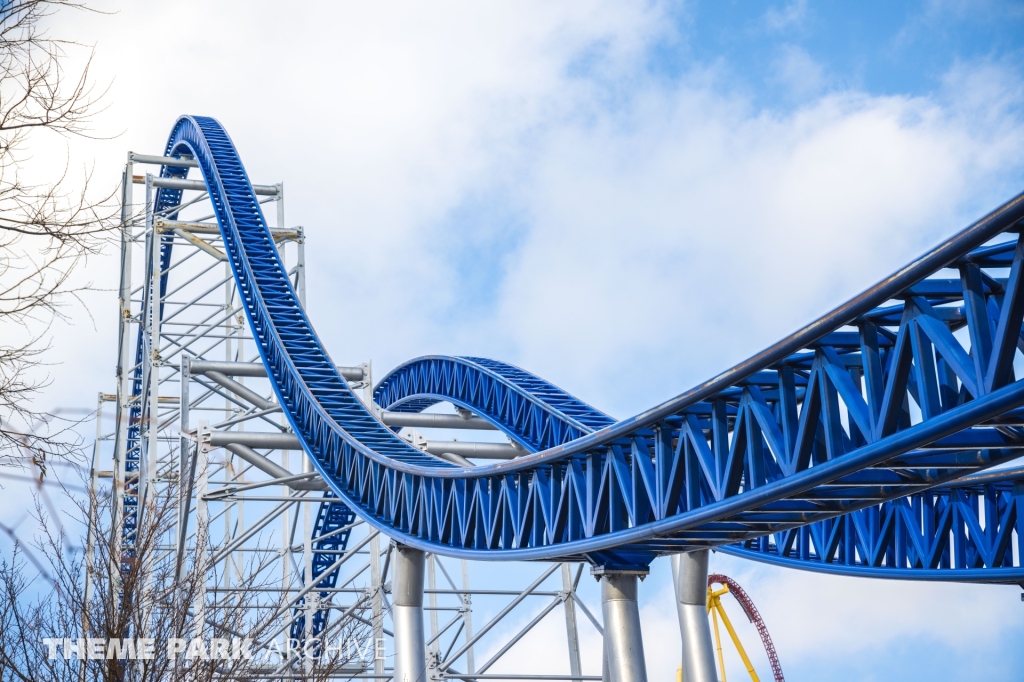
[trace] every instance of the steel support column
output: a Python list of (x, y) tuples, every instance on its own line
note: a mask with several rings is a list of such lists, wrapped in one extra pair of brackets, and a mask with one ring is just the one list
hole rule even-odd
[(606, 572), (601, 577), (601, 589), (604, 626), (604, 644), (608, 682), (647, 682), (647, 673), (645, 664), (637, 597), (638, 575), (633, 572)]
[(565, 595), (563, 602), (566, 626), (570, 675), (577, 677), (581, 675), (581, 662), (577, 622), (574, 597), (575, 593), (575, 583), (573, 579), (570, 564), (564, 562), (561, 567), (563, 591)]
[(681, 634), (683, 682), (717, 682), (711, 634), (707, 613), (708, 550), (700, 550), (672, 556), (672, 565), (677, 608)]
[(393, 598), (392, 617), (394, 625), (395, 643), (394, 682), (424, 682), (426, 677), (426, 654), (424, 633), (423, 610), (425, 555), (423, 551), (400, 545), (395, 550), (395, 576), (393, 586)]

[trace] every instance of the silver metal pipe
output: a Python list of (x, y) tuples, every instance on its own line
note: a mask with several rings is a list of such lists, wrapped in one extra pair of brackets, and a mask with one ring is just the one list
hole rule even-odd
[(634, 572), (606, 572), (601, 577), (602, 606), (604, 625), (604, 645), (609, 682), (647, 682), (647, 674), (644, 656), (637, 596), (638, 575)]
[(561, 597), (557, 597), (547, 605), (547, 606), (534, 616), (532, 620), (520, 629), (518, 633), (513, 636), (485, 663), (479, 668), (479, 672), (483, 673), (491, 667), (526, 635), (542, 620), (562, 602)]
[(435, 456), (463, 467), (470, 467), (474, 466), (473, 463), (461, 456), (453, 453), (443, 452), (435, 455)]
[(301, 450), (302, 448), (296, 435), (288, 433), (268, 433), (225, 431), (212, 431), (210, 435), (212, 447), (224, 447), (230, 444), (242, 444), (253, 448), (268, 449)]
[[(524, 450), (509, 444), (451, 441), (427, 441), (426, 452), (445, 458), (447, 454), (454, 455), (460, 459), (446, 458), (466, 467), (465, 458), (500, 459), (510, 459), (525, 454)], [(293, 433), (269, 433), (234, 431), (212, 431), (210, 444), (214, 447), (224, 447), (230, 444), (241, 444), (254, 448), (269, 449), (302, 450), (299, 440)]]
[(276, 403), (267, 399), (240, 383), (219, 372), (213, 371), (208, 371), (204, 374), (216, 383), (251, 403), (262, 410), (267, 410), (278, 407)]
[(407, 427), (426, 428), (467, 429), (480, 430), (496, 430), (495, 426), (483, 418), (475, 416), (464, 417), (457, 414), (439, 414), (384, 411), (382, 415), (382, 420), (386, 425)]
[(283, 479), (292, 477), (294, 474), (267, 458), (257, 453), (248, 446), (237, 443), (230, 443), (225, 446), (225, 449), (231, 452), (258, 469), (276, 479)]
[[(259, 363), (213, 361), (202, 361), (194, 360), (191, 364), (192, 375), (205, 374), (211, 371), (218, 372), (227, 376), (267, 377), (265, 366)], [(364, 379), (364, 371), (362, 367), (352, 367), (338, 366), (338, 371), (347, 381), (359, 381)]]
[(573, 580), (570, 564), (564, 562), (561, 566), (561, 573), (564, 596), (563, 603), (567, 635), (568, 653), (571, 676), (581, 676), (581, 661), (576, 613), (575, 606), (575, 600), (571, 597), (575, 591), (575, 584)]
[(705, 549), (672, 556), (672, 566), (682, 644), (683, 682), (718, 682), (711, 635), (707, 612), (707, 588), (709, 551)]
[[(169, 230), (200, 234), (217, 235), (221, 234), (220, 226), (215, 222), (193, 222), (156, 218), (153, 226), (159, 231)], [(297, 239), (300, 235), (300, 229), (270, 228), (271, 233), (275, 239)]]
[(150, 164), (165, 165), (181, 167), (198, 167), (198, 162), (194, 159), (190, 157), (181, 158), (140, 154), (133, 152), (129, 152), (129, 162)]
[(429, 453), (441, 456), (447, 452), (465, 458), (490, 459), (511, 459), (528, 454), (525, 450), (510, 444), (452, 441), (427, 441), (425, 450)]
[(226, 261), (227, 257), (225, 253), (203, 240), (181, 229), (176, 229), (172, 230), (175, 235), (187, 241), (206, 253), (221, 261)]
[[(150, 182), (152, 187), (185, 190), (191, 190), (206, 191), (206, 185), (204, 181), (200, 180), (193, 180), (178, 178), (165, 178), (153, 177)], [(276, 196), (278, 189), (276, 185), (252, 185), (255, 195)], [(144, 176), (134, 176), (133, 181), (137, 184), (142, 184), (146, 182)], [(181, 162), (176, 165), (186, 165)]]
[(423, 617), (423, 596), (425, 564), (425, 552), (398, 544), (395, 553), (395, 573), (392, 592), (393, 599), (392, 614), (395, 638), (394, 682), (426, 682), (426, 653)]
[[(232, 443), (225, 446), (226, 449), (245, 461), (276, 479), (283, 479), (294, 478), (296, 475), (267, 458), (261, 455), (248, 446), (237, 443)], [(286, 483), (292, 490), (327, 490), (328, 486), (322, 479), (316, 478), (311, 480), (296, 480)]]

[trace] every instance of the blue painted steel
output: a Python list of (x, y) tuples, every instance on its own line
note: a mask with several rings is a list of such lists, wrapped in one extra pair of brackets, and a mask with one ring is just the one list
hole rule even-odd
[[(138, 503), (140, 464), (144, 448), (141, 424), (149, 420), (148, 379), (143, 372), (142, 358), (153, 350), (147, 346), (146, 319), (140, 319), (132, 384), (132, 395), (127, 442), (125, 491), (122, 505), (123, 523), (123, 561), (129, 562), (134, 553), (134, 538), (141, 509)], [(343, 502), (325, 502), (320, 505), (313, 531), (314, 539), (324, 536), (353, 523), (355, 515)], [(314, 577), (318, 578), (328, 566), (336, 561), (334, 552), (346, 550), (351, 531), (342, 531), (315, 543), (312, 559)], [(178, 217), (177, 207), (181, 204), (182, 189), (157, 188), (154, 200), (154, 216), (175, 221)], [(171, 264), (174, 235), (166, 232), (159, 241), (161, 276), (159, 282), (161, 312), (168, 282), (168, 271)], [(187, 166), (162, 166), (160, 178), (186, 178), (189, 170)], [(330, 610), (316, 611), (313, 626), (313, 636), (318, 635), (326, 626)], [(150, 241), (147, 246), (145, 283), (151, 282), (154, 243)], [(305, 626), (303, 615), (292, 621), (291, 632), (293, 639), (299, 639)], [(185, 153), (172, 138), (165, 149), (165, 156), (172, 157)], [(337, 581), (338, 569), (319, 582), (325, 588), (333, 587)], [(334, 493), (326, 493), (324, 498), (334, 498)], [(319, 597), (324, 598), (330, 593), (322, 592)], [(151, 298), (151, 288), (147, 294)]]
[(1013, 363), (1024, 317), (1024, 245), (1014, 231), (1024, 214), (1024, 197), (1019, 196), (889, 278), (751, 359), (644, 413), (517, 460), (472, 468), (455, 467), (410, 447), (364, 408), (335, 368), (296, 299), (236, 151), (219, 123), (207, 117), (182, 117), (172, 132), (169, 151), (195, 155), (214, 204), (230, 263), (267, 371), (295, 432), (329, 486), (367, 522), (403, 543), (442, 554), (479, 559), (584, 558), (609, 568), (645, 566), (656, 554), (747, 541), (905, 496), (1015, 457), (1024, 444), (1019, 409), (1024, 403), (1024, 382), (1014, 378)]
[[(312, 556), (312, 576), (316, 581), (339, 557), (339, 552), (346, 550), (351, 533), (350, 528), (355, 521), (356, 515), (348, 506), (340, 502), (325, 502), (320, 504), (312, 535), (313, 539), (329, 536), (317, 541)], [(306, 598), (301, 598), (295, 609), (295, 616), (291, 623), (290, 636), (293, 641), (302, 641), (305, 627), (305, 616), (303, 612)], [(314, 614), (311, 636), (316, 637), (326, 628), (331, 613), (330, 609), (318, 609)], [(324, 588), (335, 588), (340, 569), (335, 569), (318, 582), (318, 586)], [(321, 600), (328, 600), (330, 592), (322, 591), (318, 594)], [(324, 499), (330, 499), (335, 497), (332, 492), (324, 493)]]
[[(815, 523), (750, 540), (740, 545), (726, 545), (718, 550), (750, 559), (808, 570), (866, 577), (948, 581), (1021, 583), (1024, 579), (1024, 567), (1014, 564), (1012, 540), (1016, 529), (1019, 543), (1024, 534), (1024, 468), (968, 476), (949, 484)], [(500, 392), (488, 385), (495, 380), (487, 368), (494, 361), (428, 356), (403, 363), (380, 382), (374, 400), (384, 408), (449, 401), (484, 415), (501, 430), (529, 448), (533, 447), (516, 429), (538, 430), (533, 421), (495, 417), (493, 406), (515, 403), (498, 399)], [(612, 419), (595, 409), (576, 400), (577, 410), (590, 410), (581, 421), (589, 422)], [(564, 421), (563, 431), (578, 422), (545, 405), (544, 419)], [(520, 385), (537, 386), (547, 382), (516, 367), (516, 371), (531, 380)], [(498, 410), (498, 414), (531, 414), (530, 409)], [(542, 408), (542, 400), (527, 390), (527, 398)], [(544, 427), (545, 431), (558, 432), (559, 427)]]
[(489, 421), (523, 446), (533, 452), (569, 443), (596, 430), (613, 424), (615, 420), (559, 388), (517, 367), (489, 359), (466, 357), (428, 356), (405, 363), (391, 372), (380, 381), (374, 391), (374, 401), (383, 408), (395, 411), (418, 412), (440, 401), (447, 401), (471, 410)]
[(1016, 530), (1019, 557), (1024, 555), (1021, 539), (1024, 534), (1024, 470), (1017, 469), (1011, 474), (996, 472), (988, 476), (970, 476), (946, 486), (799, 528), (745, 542), (741, 545), (719, 548), (724, 552), (745, 558), (782, 566), (835, 574), (893, 579), (1024, 584), (1024, 568), (1014, 562), (1013, 535)]

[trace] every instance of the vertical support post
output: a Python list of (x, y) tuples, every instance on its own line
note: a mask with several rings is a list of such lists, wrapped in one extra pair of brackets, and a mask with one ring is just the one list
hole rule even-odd
[(604, 629), (604, 642), (608, 682), (648, 682), (644, 655), (637, 597), (638, 573), (630, 571), (606, 571), (600, 575)]
[[(307, 503), (302, 505), (303, 523), (303, 586), (311, 585), (313, 581), (312, 538), (313, 527), (311, 504)], [(303, 630), (303, 639), (308, 640), (312, 635), (313, 621), (318, 605), (319, 592), (310, 590), (304, 597), (304, 610), (305, 626)], [(303, 462), (303, 473), (307, 473), (313, 470), (308, 454), (304, 455)]]
[[(246, 361), (245, 338), (243, 322), (243, 313), (237, 312), (233, 320), (233, 334), (236, 340), (235, 353), (236, 361), (242, 362)], [(244, 585), (245, 575), (245, 563), (244, 555), (240, 553), (234, 556), (235, 576), (236, 585)], [(245, 499), (239, 499), (235, 504), (235, 528), (240, 529), (245, 528)], [(245, 485), (245, 470), (242, 466), (233, 479), (241, 484)], [(240, 422), (236, 428), (240, 431), (245, 431), (246, 422)], [(240, 384), (245, 385), (245, 376), (235, 378)], [(230, 289), (233, 293), (236, 289), (233, 281)], [(242, 595), (238, 595), (239, 604), (242, 600)], [(234, 298), (231, 302), (233, 310)]]
[[(236, 327), (230, 314), (234, 298), (235, 284), (229, 262), (225, 261), (223, 267), (225, 280), (223, 306), (225, 317), (222, 324), (224, 359), (228, 363), (239, 359), (233, 351), (233, 342), (236, 332)], [(224, 543), (230, 543), (233, 536), (232, 528), (243, 528), (237, 521), (232, 525), (232, 512), (237, 513), (237, 502), (230, 501), (225, 504), (222, 516), (224, 526), (223, 531)], [(231, 570), (238, 555), (230, 551), (224, 559), (221, 577), (221, 582), (228, 600), (230, 600)], [(222, 470), (223, 480), (227, 483), (235, 481), (234, 458), (233, 453), (225, 451), (225, 461)], [(224, 420), (233, 418), (240, 413), (239, 407), (228, 398), (234, 393), (226, 390), (224, 398)]]
[(682, 643), (683, 682), (717, 682), (713, 648), (707, 612), (708, 549), (672, 555), (673, 576)]
[(305, 280), (305, 244), (304, 229), (298, 226), (296, 239), (297, 249), (296, 278), (296, 294), (304, 311), (307, 307)]
[[(289, 530), (289, 507), (282, 513), (282, 550), (281, 554), (282, 568), (282, 603), (289, 603), (290, 595), (287, 589), (291, 584), (291, 553), (294, 540), (295, 526)], [(305, 566), (309, 565), (308, 576), (312, 575), (312, 556), (311, 537), (309, 528), (310, 524), (304, 516), (305, 541), (303, 545), (303, 576), (308, 575)], [(299, 266), (303, 260), (302, 234), (297, 240), (297, 262), (296, 289), (300, 302), (304, 304), (304, 273)], [(283, 183), (278, 183), (276, 202), (276, 228), (282, 229), (285, 223), (284, 190)], [(301, 451), (298, 454), (302, 461), (303, 474), (312, 469), (307, 454)], [(312, 633), (312, 614), (307, 610), (304, 633)], [(290, 470), (290, 454), (287, 450), (282, 452), (282, 465), (286, 470)], [(285, 484), (281, 491), (283, 496), (291, 496), (291, 491)], [(308, 517), (309, 511), (309, 503), (301, 505)], [(295, 509), (295, 525), (297, 524), (300, 509)], [(305, 598), (308, 605), (313, 597), (311, 593)], [(281, 424), (288, 424), (282, 413)], [(284, 244), (280, 247), (284, 258)], [(305, 552), (308, 544), (309, 552)]]
[(194, 621), (193, 638), (204, 638), (206, 615), (206, 582), (209, 569), (208, 554), (209, 521), (208, 504), (205, 498), (208, 491), (208, 461), (207, 456), (210, 440), (210, 430), (207, 421), (200, 421), (197, 428), (196, 466), (197, 474), (195, 489), (196, 508), (195, 512), (196, 526), (196, 567), (194, 580), (198, 581), (193, 608)]
[(581, 676), (581, 665), (577, 622), (575, 604), (573, 597), (575, 589), (570, 565), (564, 562), (561, 567), (563, 589), (564, 595), (563, 603), (565, 615), (570, 672), (572, 676), (577, 677)]
[(284, 207), (284, 196), (283, 181), (276, 184), (277, 191), (276, 204), (276, 229), (283, 229), (285, 220)]
[(103, 393), (98, 394), (96, 418), (96, 436), (94, 442), (92, 461), (90, 471), (90, 483), (89, 488), (87, 537), (84, 562), (85, 578), (82, 617), (82, 637), (90, 637), (91, 627), (90, 616), (91, 610), (93, 565), (95, 554), (95, 535), (98, 523), (98, 473), (101, 437), (102, 437)]
[[(133, 238), (132, 232), (133, 170), (132, 156), (129, 152), (122, 183), (121, 232), (121, 266), (119, 289), (119, 314), (117, 384), (116, 430), (114, 453), (114, 476), (111, 515), (113, 541), (121, 536), (121, 513), (123, 505), (125, 478), (125, 465), (131, 405), (131, 368), (130, 341), (131, 319), (132, 258)], [(120, 547), (120, 540), (111, 543), (112, 547)]]
[[(151, 236), (151, 273), (148, 324), (148, 335), (149, 346), (145, 361), (149, 365), (148, 384), (144, 390), (148, 391), (148, 409), (146, 413), (146, 447), (140, 458), (140, 468), (138, 506), (138, 514), (140, 521), (145, 514), (145, 506), (152, 503), (155, 490), (157, 452), (159, 445), (159, 406), (160, 358), (159, 354), (162, 299), (161, 294), (161, 239), (154, 226), (154, 209), (155, 193), (152, 183), (153, 175), (147, 172), (145, 185), (146, 197), (146, 230)], [(141, 523), (137, 527), (137, 532), (141, 532)]]
[(384, 675), (384, 659), (377, 656), (377, 643), (383, 639), (383, 596), (380, 555), (380, 536), (375, 534), (370, 542), (370, 561), (371, 583), (372, 630), (374, 659), (374, 674), (380, 676)]
[(472, 606), (472, 596), (470, 590), (469, 568), (468, 561), (461, 559), (463, 595), (462, 593), (464, 631), (466, 643), (470, 645), (466, 652), (466, 659), (467, 673), (472, 674), (476, 672), (475, 661), (474, 648), (471, 643), (473, 639)]
[(367, 408), (376, 416), (380, 417), (381, 410), (374, 401), (373, 396), (373, 380), (372, 361), (368, 361), (360, 365), (363, 371), (362, 387), (362, 401)]
[[(141, 447), (143, 442), (140, 436), (140, 467), (137, 483), (137, 497), (135, 535), (134, 543), (138, 544), (156, 497), (157, 462), (159, 443), (159, 423), (160, 343), (162, 307), (162, 294), (160, 284), (162, 280), (161, 239), (154, 225), (155, 197), (152, 174), (146, 173), (146, 230), (150, 237), (152, 251), (148, 324), (147, 334), (148, 346), (143, 365), (148, 368), (147, 383), (143, 383), (143, 390), (148, 392), (148, 408), (142, 414), (146, 428), (145, 447)], [(143, 557), (140, 565), (143, 594), (148, 594), (152, 588), (155, 557)], [(147, 626), (152, 607), (146, 607), (141, 621)]]
[[(290, 602), (291, 572), (291, 551), (292, 539), (290, 529), (290, 514), (291, 506), (284, 508), (281, 515), (282, 522), (280, 555), (281, 567), (281, 588), (282, 592), (281, 601), (282, 607)], [(281, 463), (283, 468), (289, 471), (289, 451), (284, 449), (281, 453)], [(280, 493), (283, 498), (291, 495), (291, 489), (285, 484), (281, 486)]]
[(423, 615), (423, 595), (425, 556), (424, 551), (398, 545), (394, 554), (395, 574), (392, 593), (393, 597), (392, 617), (394, 622), (395, 644), (394, 682), (426, 682), (426, 656)]
[(427, 586), (431, 591), (428, 598), (430, 609), (429, 617), (430, 621), (430, 639), (433, 640), (430, 646), (431, 652), (437, 655), (440, 655), (439, 644), (437, 637), (439, 626), (437, 606), (436, 581), (436, 559), (433, 553), (426, 555)]
[[(293, 580), (292, 568), (293, 564), (291, 553), (294, 541), (294, 530), (291, 519), (291, 512), (294, 503), (283, 509), (281, 516), (282, 521), (280, 554), (281, 568), (281, 605), (284, 606), (290, 602), (290, 590)], [(290, 471), (290, 450), (281, 450), (281, 464), (284, 469)], [(287, 497), (291, 495), (291, 489), (284, 483), (279, 490), (282, 497)], [(279, 416), (280, 424), (285, 425), (289, 424), (282, 411)], [(304, 454), (300, 451), (299, 456), (304, 459)], [(296, 521), (298, 512), (296, 509)]]
[[(198, 453), (190, 457), (193, 446), (191, 439), (184, 435), (190, 430), (190, 396), (189, 389), (191, 378), (190, 370), (191, 358), (185, 353), (181, 353), (179, 374), (180, 382), (180, 429), (181, 436), (179, 442), (179, 506), (177, 518), (177, 535), (175, 565), (175, 582), (180, 581), (184, 570), (189, 513), (195, 479)], [(198, 452), (198, 444), (194, 447)]]

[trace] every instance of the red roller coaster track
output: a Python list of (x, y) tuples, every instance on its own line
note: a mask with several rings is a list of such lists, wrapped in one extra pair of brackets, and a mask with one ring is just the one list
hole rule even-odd
[(784, 677), (775, 647), (766, 626), (753, 602), (749, 596), (735, 580), (723, 574), (712, 574), (708, 576), (708, 587), (716, 583), (727, 586), (729, 590), (740, 604), (749, 620), (754, 624), (757, 629), (770, 662), (774, 676), (775, 682), (784, 682)]

